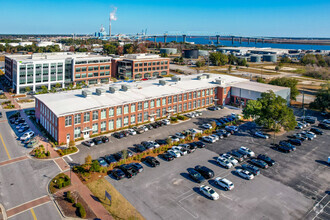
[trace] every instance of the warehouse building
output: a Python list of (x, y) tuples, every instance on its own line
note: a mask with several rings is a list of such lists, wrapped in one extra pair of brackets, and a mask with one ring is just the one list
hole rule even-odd
[(167, 117), (173, 114), (195, 110), (200, 108), (204, 108), (215, 103), (221, 105), (235, 103), (238, 97), (245, 104), (247, 100), (258, 98), (263, 91), (273, 90), (286, 97), (288, 88), (280, 87), (264, 84), (257, 83), (253, 84), (246, 79), (226, 75), (212, 74), (203, 74), (203, 75), (177, 76), (168, 79), (128, 82), (112, 83), (107, 86), (102, 86), (91, 89), (69, 91), (51, 94), (36, 95), (36, 119), (54, 138), (59, 143), (67, 143), (78, 138), (88, 139), (91, 135), (106, 132), (112, 131), (139, 124), (156, 120), (163, 117)]

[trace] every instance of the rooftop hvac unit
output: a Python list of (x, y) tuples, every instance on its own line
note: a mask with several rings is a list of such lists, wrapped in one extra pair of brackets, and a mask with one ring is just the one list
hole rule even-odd
[(96, 90), (96, 94), (99, 95), (100, 95), (104, 94), (105, 90), (101, 88), (97, 88)]
[(129, 86), (127, 85), (122, 85), (121, 88), (122, 91), (128, 91), (129, 90)]
[(164, 86), (165, 84), (166, 86), (166, 81), (164, 80), (159, 80), (159, 84)]
[(115, 93), (116, 90), (118, 90), (114, 87), (109, 87), (110, 94), (111, 93)]
[(217, 80), (216, 78), (215, 83), (221, 85), (225, 84), (225, 81), (220, 78), (218, 79)]
[(172, 79), (172, 81), (176, 82), (181, 81), (181, 78), (177, 76), (174, 76), (170, 79)]
[(205, 75), (199, 75), (201, 76), (197, 76), (198, 81), (199, 80), (202, 80), (207, 79), (207, 76)]
[(203, 76), (205, 76), (208, 80), (210, 78), (210, 74), (203, 74)]
[(92, 92), (88, 90), (83, 90), (82, 93), (83, 96), (86, 97), (92, 94)]

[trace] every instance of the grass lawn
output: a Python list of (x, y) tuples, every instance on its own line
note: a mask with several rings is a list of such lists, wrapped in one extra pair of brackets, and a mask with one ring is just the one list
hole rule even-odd
[[(87, 184), (87, 186), (96, 197), (100, 200), (102, 204), (108, 211), (112, 216), (115, 219), (132, 219), (130, 220), (137, 219), (144, 219), (142, 215), (112, 186), (108, 181), (103, 178)], [(112, 198), (112, 203), (110, 207), (110, 203), (109, 199), (105, 198), (105, 189), (110, 194)]]

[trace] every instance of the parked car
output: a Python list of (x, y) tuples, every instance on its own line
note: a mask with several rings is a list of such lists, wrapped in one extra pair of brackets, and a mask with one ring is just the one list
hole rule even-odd
[(229, 190), (235, 189), (234, 188), (234, 184), (232, 182), (225, 178), (218, 177), (216, 178), (215, 179), (215, 183), (223, 188), (228, 191)]
[(154, 127), (152, 128), (156, 128), (160, 127), (160, 125), (156, 123), (155, 123), (150, 124)]
[(22, 127), (27, 126), (27, 125), (26, 121), (25, 123), (21, 123), (17, 125), (16, 124), (16, 129), (20, 129)]
[(227, 130), (221, 129), (216, 131), (218, 133), (216, 134), (221, 134), (225, 137), (229, 137), (231, 134), (232, 133), (225, 131)]
[(226, 159), (234, 166), (238, 164), (238, 160), (237, 160), (233, 157), (228, 154), (224, 153), (226, 154), (220, 154), (220, 156)]
[(109, 138), (106, 136), (102, 136), (100, 137), (103, 143), (105, 143), (109, 142)]
[(108, 164), (116, 163), (117, 161), (113, 155), (107, 155), (105, 156), (104, 157), (104, 158)]
[(317, 136), (316, 134), (310, 131), (306, 130), (301, 132), (302, 134), (306, 134), (312, 136), (314, 138), (318, 137)]
[(154, 146), (154, 148), (156, 148), (160, 147), (160, 145), (154, 141), (150, 141), (148, 142)]
[(157, 139), (155, 142), (160, 145), (167, 145), (167, 144), (166, 140), (162, 139)]
[(233, 134), (233, 133), (238, 132), (238, 126), (226, 126), (225, 129), (227, 131)]
[(195, 149), (196, 148), (191, 149), (189, 144), (182, 144), (178, 145), (178, 147), (182, 147), (188, 154), (192, 153)]
[(105, 160), (104, 158), (99, 158), (97, 161), (99, 162), (100, 166), (105, 167), (109, 166), (109, 165)]
[(291, 144), (286, 141), (280, 141), (279, 144), (283, 146), (285, 146), (291, 148), (292, 152), (293, 151), (297, 149)]
[(169, 153), (168, 152), (166, 153), (161, 154), (161, 157), (167, 161), (171, 161), (176, 157), (174, 156), (173, 156)]
[(203, 140), (205, 142), (209, 143), (213, 143), (217, 141), (213, 138), (209, 136), (204, 136), (200, 139)]
[(139, 127), (142, 128), (145, 132), (149, 130), (148, 127), (144, 126)]
[(130, 164), (124, 164), (119, 167), (125, 174), (127, 178), (132, 178), (132, 177), (137, 175), (138, 171)]
[(21, 133), (22, 133), (30, 129), (31, 128), (27, 125), (25, 126), (23, 126), (18, 129), (18, 132)]
[(302, 141), (298, 139), (288, 139), (288, 142), (293, 145), (300, 146), (302, 143)]
[(35, 138), (31, 138), (30, 140), (26, 145), (27, 148), (32, 148), (38, 144), (40, 142)]
[(262, 160), (268, 164), (270, 166), (271, 166), (275, 165), (275, 161), (268, 156), (263, 154), (259, 154), (257, 158), (258, 159)]
[(254, 175), (248, 171), (246, 170), (241, 169), (237, 169), (235, 172), (241, 177), (248, 180), (252, 180), (254, 177)]
[(323, 135), (323, 131), (320, 130), (314, 127), (313, 127), (309, 130), (312, 132), (318, 135)]
[(208, 136), (210, 137), (216, 140), (216, 141), (220, 140), (219, 136), (215, 134), (212, 134)]
[(27, 132), (23, 134), (20, 138), (21, 141), (23, 141), (27, 139), (29, 139), (34, 136), (34, 132), (32, 131), (27, 131)]
[(200, 148), (205, 148), (206, 145), (202, 142), (200, 141), (196, 141), (198, 142), (193, 142)]
[(297, 123), (297, 126), (296, 124), (295, 129), (303, 129), (303, 124), (299, 123)]
[(214, 176), (214, 171), (204, 166), (198, 165), (196, 167), (195, 165), (195, 170), (199, 172), (205, 179), (213, 178)]
[(166, 119), (164, 119), (160, 121), (165, 125), (170, 125), (170, 123), (171, 125), (170, 120)]
[(246, 153), (248, 157), (254, 157), (255, 155), (255, 153), (248, 148), (243, 146), (241, 146), (238, 150), (239, 153), (241, 153), (245, 152)]
[(87, 145), (85, 146), (91, 147), (95, 145), (93, 141), (91, 140), (87, 140), (81, 143), (85, 145)]
[(113, 136), (116, 138), (120, 139), (124, 137), (124, 134), (120, 132), (117, 132), (113, 133)]
[(179, 142), (180, 140), (177, 136), (173, 135), (170, 135), (169, 138), (170, 138), (172, 142)]
[(142, 145), (147, 149), (153, 149), (154, 147), (154, 145), (148, 141), (144, 141), (140, 143), (142, 144), (140, 145)]
[(133, 129), (127, 129), (127, 131), (128, 131), (130, 135), (136, 135), (138, 133)]
[(204, 129), (212, 129), (212, 125), (207, 123), (208, 124), (202, 124), (200, 127)]
[(113, 172), (111, 172), (114, 177), (118, 180), (119, 180), (125, 177), (125, 173), (120, 169), (116, 168), (111, 171)]
[(152, 166), (153, 167), (159, 166), (160, 164), (160, 163), (156, 158), (149, 156), (148, 155), (145, 159), (145, 163), (146, 162)]
[(247, 158), (248, 154), (249, 153), (244, 152), (244, 151), (232, 150), (230, 154), (233, 156), (235, 156), (242, 155), (244, 159)]
[(136, 131), (137, 134), (141, 134), (145, 132), (145, 129), (142, 127), (133, 127), (132, 129)]
[(186, 137), (186, 136), (179, 132), (178, 132), (174, 134), (176, 135), (175, 136), (179, 138), (180, 139), (185, 139)]
[(136, 170), (137, 170), (139, 174), (140, 173), (144, 170), (143, 166), (139, 163), (133, 163), (129, 164)]
[(262, 133), (264, 132), (258, 132), (258, 131), (254, 133), (255, 136), (260, 138), (269, 139), (269, 135)]
[(219, 110), (221, 109), (215, 106), (210, 106), (212, 107), (208, 107), (207, 109), (213, 111)]
[(222, 166), (228, 169), (229, 169), (233, 166), (232, 163), (227, 160), (227, 159), (220, 156), (217, 158), (217, 163)]
[(227, 153), (228, 154), (229, 154), (233, 157), (240, 162), (242, 162), (244, 160), (244, 156), (236, 151), (234, 150)]
[(190, 134), (196, 134), (201, 133), (204, 131), (197, 129), (190, 129), (188, 130), (192, 133)]
[(162, 121), (156, 121), (155, 123), (160, 127), (164, 125)]
[(146, 149), (143, 145), (139, 144), (135, 144), (137, 145), (134, 145), (136, 152), (142, 152), (146, 151)]
[(154, 127), (150, 124), (147, 124), (144, 126), (148, 128), (148, 130), (152, 130), (153, 128)]
[(96, 145), (102, 144), (103, 142), (101, 137), (100, 137), (93, 138), (93, 141), (95, 144)]
[(199, 172), (192, 168), (188, 168), (187, 170), (189, 175), (192, 179), (198, 183), (201, 183), (205, 181), (205, 179)]
[(318, 127), (322, 128), (323, 129), (329, 130), (330, 129), (330, 125), (325, 123), (319, 123)]
[(203, 186), (200, 186), (200, 191), (205, 195), (211, 199), (213, 200), (217, 200), (219, 199), (219, 195), (210, 187), (205, 185), (201, 185)]
[(294, 148), (284, 145), (278, 145), (276, 146), (278, 150), (283, 152), (288, 153), (294, 150), (292, 149)]
[(172, 150), (176, 150), (176, 151), (180, 152), (181, 156), (187, 155), (188, 153), (188, 152), (184, 147), (180, 146), (174, 146), (173, 145)]
[(264, 169), (268, 168), (268, 164), (262, 160), (258, 159), (252, 159), (251, 158), (250, 163)]
[(173, 149), (171, 149), (167, 151), (167, 153), (176, 158), (181, 157), (181, 155), (180, 151)]
[(249, 164), (242, 164), (242, 169), (246, 170), (253, 174), (255, 176), (259, 175), (260, 173), (260, 172), (259, 168), (253, 165)]
[(300, 134), (301, 133), (297, 133), (289, 136), (291, 138), (298, 139), (302, 141), (304, 141), (308, 139), (307, 137)]
[(309, 140), (313, 140), (314, 139), (314, 135), (309, 134), (305, 132), (302, 132), (298, 134), (301, 135), (303, 137), (307, 138)]

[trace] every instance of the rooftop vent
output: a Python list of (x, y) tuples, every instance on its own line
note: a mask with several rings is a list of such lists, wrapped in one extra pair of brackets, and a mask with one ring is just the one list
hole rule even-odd
[(102, 88), (97, 88), (96, 90), (96, 94), (99, 95), (100, 95), (104, 94), (105, 90)]
[(225, 84), (225, 81), (223, 79), (219, 78), (215, 80), (215, 83), (221, 85)]
[(164, 86), (165, 84), (166, 86), (166, 81), (164, 80), (159, 80), (159, 84)]
[(181, 81), (181, 77), (177, 76), (174, 76), (170, 79), (172, 79), (172, 81), (176, 82)]
[(83, 90), (82, 93), (83, 96), (86, 97), (92, 94), (92, 92), (88, 90)]
[(208, 80), (210, 78), (210, 74), (203, 74), (203, 76), (205, 76)]
[(118, 89), (119, 88), (115, 87), (110, 86), (109, 89), (110, 93), (115, 93), (116, 89), (117, 91)]
[(205, 75), (201, 75), (197, 76), (197, 78), (198, 80), (202, 80), (207, 79), (207, 76)]
[(122, 85), (121, 88), (122, 91), (128, 91), (129, 90), (129, 86), (127, 85)]

